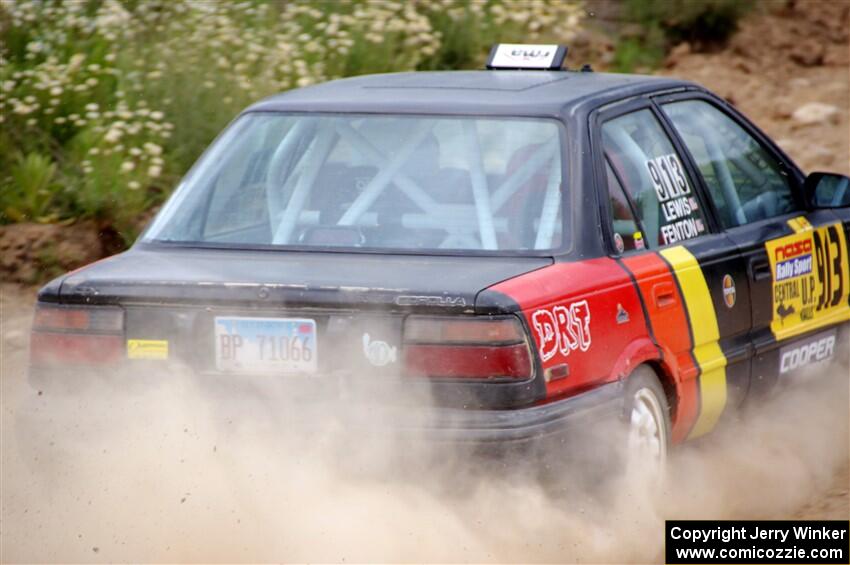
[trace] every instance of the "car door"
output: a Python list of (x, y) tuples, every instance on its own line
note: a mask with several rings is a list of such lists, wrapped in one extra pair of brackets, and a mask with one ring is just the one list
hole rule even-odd
[(754, 352), (752, 367), (751, 393), (755, 396), (769, 390), (782, 375), (831, 356), (835, 346), (837, 324), (848, 319), (848, 268), (846, 237), (840, 220), (831, 209), (806, 212), (802, 190), (803, 175), (784, 154), (752, 125), (723, 102), (701, 93), (687, 93), (655, 99), (685, 147), (719, 225), (736, 245), (745, 261), (751, 296), (752, 322), (750, 337)]
[(658, 110), (649, 99), (638, 99), (597, 113), (592, 131), (592, 142), (601, 188), (605, 232), (613, 255), (632, 276), (640, 291), (652, 335), (677, 395), (672, 407), (673, 441), (699, 436), (711, 430), (727, 409), (738, 406), (748, 390), (750, 373), (749, 359), (750, 299), (745, 266), (738, 249), (724, 233), (718, 232), (681, 149)]

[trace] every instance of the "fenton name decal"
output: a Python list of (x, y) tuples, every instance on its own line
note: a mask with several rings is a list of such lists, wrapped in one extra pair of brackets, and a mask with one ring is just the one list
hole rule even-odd
[(587, 301), (579, 301), (567, 306), (556, 306), (549, 309), (537, 310), (532, 317), (532, 323), (537, 334), (541, 357), (544, 362), (551, 359), (559, 350), (563, 356), (569, 355), (571, 350), (587, 351), (591, 345), (590, 322), (591, 316)]

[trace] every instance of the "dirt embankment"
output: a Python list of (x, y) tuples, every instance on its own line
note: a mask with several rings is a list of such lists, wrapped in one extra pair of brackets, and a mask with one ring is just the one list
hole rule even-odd
[(739, 30), (724, 49), (715, 53), (692, 53), (687, 43), (673, 49), (662, 73), (692, 80), (705, 86), (733, 103), (770, 136), (806, 171), (824, 170), (850, 174), (850, 28), (850, 0), (763, 3), (760, 11), (743, 20)]

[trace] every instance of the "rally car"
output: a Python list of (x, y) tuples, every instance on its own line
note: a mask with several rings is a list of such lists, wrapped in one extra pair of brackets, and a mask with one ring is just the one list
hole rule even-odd
[(391, 73), (338, 80), (273, 96), (245, 109), (200, 159), (131, 250), (53, 280), (39, 291), (31, 343), (31, 380), (39, 387), (47, 379), (74, 379), (73, 366), (157, 368), (178, 361), (202, 377), (244, 382), (257, 375), (302, 386), (344, 378), (428, 388), (445, 416), (432, 432), (474, 442), (510, 442), (540, 437), (614, 413), (630, 426), (630, 436), (655, 458), (664, 457), (668, 445), (706, 434), (722, 419), (800, 369), (835, 359), (848, 341), (850, 178), (822, 172), (806, 176), (776, 144), (728, 103), (696, 84), (669, 78), (563, 70), (564, 47), (503, 45), (492, 50), (487, 71)]

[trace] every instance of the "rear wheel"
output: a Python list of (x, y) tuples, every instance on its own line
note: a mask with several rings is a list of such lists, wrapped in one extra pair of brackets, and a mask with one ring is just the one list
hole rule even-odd
[(647, 366), (641, 366), (631, 375), (626, 383), (623, 415), (627, 428), (626, 434), (627, 464), (630, 468), (637, 465), (661, 469), (665, 463), (670, 442), (670, 423), (669, 406), (665, 392), (655, 372)]

